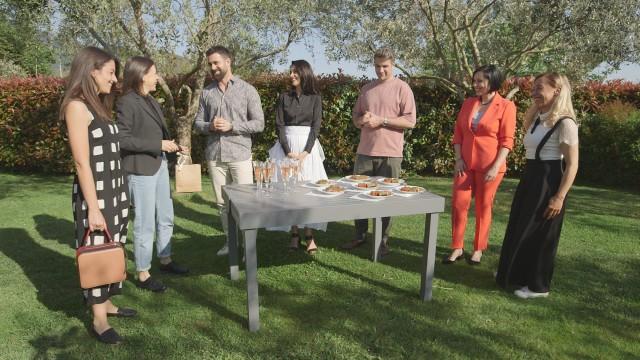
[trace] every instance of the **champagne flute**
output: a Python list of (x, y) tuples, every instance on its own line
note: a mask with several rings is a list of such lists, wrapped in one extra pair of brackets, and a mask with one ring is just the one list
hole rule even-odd
[(262, 179), (264, 182), (264, 186), (263, 191), (265, 196), (270, 196), (271, 169), (267, 160), (262, 165), (261, 169), (262, 171)]
[(263, 180), (262, 173), (262, 163), (259, 161), (253, 161), (252, 164), (253, 164), (253, 168), (256, 185), (256, 193), (258, 194), (261, 192), (262, 188), (262, 178)]
[(283, 191), (286, 195), (288, 189), (287, 188), (288, 183), (291, 172), (291, 170), (290, 163), (288, 159), (282, 159), (280, 162), (280, 170), (282, 177), (283, 187)]
[(298, 159), (292, 159), (291, 163), (292, 175), (292, 186), (296, 187), (300, 172), (300, 160)]

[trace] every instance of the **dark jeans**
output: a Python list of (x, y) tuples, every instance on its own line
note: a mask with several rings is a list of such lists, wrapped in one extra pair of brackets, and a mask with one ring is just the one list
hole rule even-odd
[[(400, 176), (402, 159), (401, 157), (390, 157), (370, 156), (359, 154), (357, 154), (354, 166), (353, 174), (360, 175), (378, 176), (389, 177), (394, 177), (398, 178)], [(368, 219), (360, 219), (355, 220), (356, 238), (358, 240), (364, 240), (368, 229)], [(388, 239), (391, 226), (391, 217), (383, 217), (382, 220), (383, 242), (386, 243)]]

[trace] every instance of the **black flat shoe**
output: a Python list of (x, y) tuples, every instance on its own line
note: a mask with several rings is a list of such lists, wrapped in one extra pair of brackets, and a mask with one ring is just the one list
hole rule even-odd
[(118, 308), (117, 312), (115, 313), (107, 313), (108, 318), (109, 317), (113, 317), (130, 318), (134, 317), (137, 315), (137, 311), (133, 309), (125, 308)]
[(120, 344), (123, 340), (116, 331), (112, 328), (110, 328), (106, 330), (100, 334), (98, 334), (96, 330), (92, 327), (92, 332), (95, 337), (101, 342), (106, 344), (115, 345)]
[(173, 261), (165, 265), (161, 264), (159, 268), (160, 268), (161, 271), (174, 274), (180, 275), (184, 275), (189, 273), (189, 269), (176, 263), (177, 262)]
[(168, 288), (163, 283), (159, 281), (154, 279), (153, 277), (149, 277), (144, 281), (138, 281), (136, 285), (137, 285), (137, 287), (142, 289), (147, 290), (154, 292), (163, 292)]
[(446, 256), (443, 258), (442, 263), (446, 265), (455, 263), (456, 262), (465, 258), (464, 250), (460, 255), (453, 259), (450, 259), (450, 256)]

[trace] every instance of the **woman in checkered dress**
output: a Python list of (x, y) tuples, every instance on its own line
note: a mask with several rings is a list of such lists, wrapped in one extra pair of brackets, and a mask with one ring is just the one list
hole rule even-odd
[[(119, 144), (117, 138), (118, 129), (111, 119), (111, 89), (116, 82), (116, 62), (114, 57), (98, 48), (89, 47), (80, 51), (74, 59), (66, 85), (66, 91), (61, 107), (61, 117), (65, 120), (76, 170), (73, 186), (72, 202), (75, 222), (76, 246), (81, 246), (87, 228), (90, 232), (88, 243), (94, 245), (103, 243), (108, 232), (114, 241), (125, 242), (128, 222), (129, 202), (124, 174), (120, 164)], [(121, 339), (115, 330), (108, 324), (107, 316), (131, 317), (136, 315), (135, 310), (116, 307), (109, 298), (120, 293), (123, 283), (115, 283), (99, 287), (83, 290), (85, 302), (93, 308), (93, 333), (102, 342), (113, 344), (120, 343)]]

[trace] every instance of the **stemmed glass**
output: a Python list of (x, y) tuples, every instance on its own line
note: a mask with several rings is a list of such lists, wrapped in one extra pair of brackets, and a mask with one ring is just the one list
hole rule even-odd
[(287, 194), (288, 190), (288, 186), (289, 179), (291, 175), (291, 165), (289, 159), (284, 159), (280, 160), (279, 164), (280, 168), (280, 172), (282, 177), (283, 189), (283, 193)]
[(253, 161), (253, 168), (256, 186), (256, 193), (259, 194), (261, 193), (263, 186), (262, 187), (263, 175), (262, 177), (263, 166), (262, 162), (258, 161)]
[(292, 186), (295, 187), (299, 178), (300, 172), (300, 168), (301, 164), (300, 160), (296, 159), (292, 159), (290, 164), (291, 172), (291, 178)]
[(267, 197), (271, 196), (270, 193), (270, 186), (273, 174), (270, 166), (269, 161), (266, 161), (262, 163), (262, 179), (264, 183), (264, 193)]

